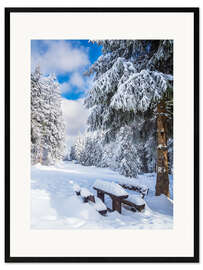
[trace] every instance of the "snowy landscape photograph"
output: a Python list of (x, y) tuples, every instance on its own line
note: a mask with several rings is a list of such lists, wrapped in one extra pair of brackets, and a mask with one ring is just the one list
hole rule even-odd
[(30, 207), (31, 229), (52, 229), (56, 230), (89, 229), (136, 229), (140, 230), (167, 229), (173, 229), (173, 96), (173, 40), (107, 40), (31, 40), (31, 81), (30, 85), (31, 101), (30, 109), (31, 115), (31, 184), (31, 203)]

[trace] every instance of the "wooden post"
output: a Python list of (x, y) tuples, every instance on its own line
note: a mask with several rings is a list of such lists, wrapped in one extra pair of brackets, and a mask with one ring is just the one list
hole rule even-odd
[(104, 193), (98, 190), (97, 191), (97, 197), (100, 198), (104, 203)]
[(116, 199), (112, 198), (112, 206), (113, 212), (115, 210), (119, 212), (121, 215), (121, 200)]

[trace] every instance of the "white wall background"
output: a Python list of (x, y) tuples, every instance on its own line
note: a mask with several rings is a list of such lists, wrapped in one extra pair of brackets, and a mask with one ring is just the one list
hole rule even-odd
[[(2, 38), (0, 44), (0, 60), (1, 58), (0, 67), (0, 81), (1, 85), (0, 89), (0, 121), (1, 125), (0, 130), (0, 171), (1, 175), (0, 179), (0, 211), (1, 215), (0, 220), (0, 263), (1, 269), (7, 269), (13, 267), (20, 269), (35, 269), (37, 266), (39, 269), (56, 269), (60, 267), (66, 270), (68, 266), (71, 269), (95, 269), (93, 268), (102, 269), (105, 267), (112, 269), (124, 269), (122, 268), (133, 269), (138, 266), (141, 269), (162, 269), (163, 265), (161, 264), (127, 264), (129, 265), (117, 264), (110, 265), (94, 264), (89, 265), (87, 264), (60, 264), (60, 266), (57, 264), (8, 264), (4, 264), (4, 221), (3, 217), (4, 213), (4, 173), (3, 175), (4, 167), (4, 156), (3, 152), (4, 146), (4, 132), (3, 128), (4, 124), (4, 61), (3, 63), (4, 55), (4, 7), (44, 7), (48, 6), (67, 7), (77, 7), (90, 6), (119, 7), (126, 6), (133, 7), (177, 7), (183, 7), (190, 6), (203, 8), (203, 1), (181, 0), (162, 1), (144, 0), (137, 0), (136, 2), (133, 0), (127, 0), (123, 1), (119, 0), (115, 1), (111, 0), (96, 1), (90, 0), (74, 0), (64, 1), (58, 0), (54, 0), (16, 1), (8, 1), (0, 1), (1, 14), (0, 19), (1, 30), (0, 28)], [(168, 269), (175, 268), (184, 269), (199, 268), (201, 265), (183, 264), (165, 264), (163, 268)], [(200, 116), (202, 119), (202, 109), (200, 109)], [(201, 118), (200, 124), (202, 128), (203, 121)], [(200, 160), (200, 168), (203, 166), (202, 162)], [(201, 20), (200, 30), (203, 28)], [(201, 153), (202, 155), (203, 148), (201, 144)], [(200, 102), (203, 101), (202, 95), (200, 95), (201, 98)], [(200, 180), (201, 176), (202, 172), (200, 172)], [(202, 251), (201, 246), (199, 251)], [(201, 129), (200, 130), (200, 134), (202, 134)], [(203, 252), (200, 253), (202, 256)], [(202, 56), (201, 61), (202, 63)]]

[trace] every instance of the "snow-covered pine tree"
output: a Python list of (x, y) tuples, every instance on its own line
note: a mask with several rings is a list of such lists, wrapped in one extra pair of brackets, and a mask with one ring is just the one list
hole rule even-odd
[(87, 108), (92, 108), (88, 122), (91, 130), (106, 130), (107, 137), (110, 142), (113, 139), (121, 127), (126, 124), (130, 125), (138, 114), (141, 114), (145, 120), (145, 115), (157, 116), (157, 140), (158, 144), (157, 151), (157, 174), (156, 195), (164, 194), (169, 196), (169, 190), (168, 171), (166, 126), (168, 121), (167, 104), (172, 99), (167, 99), (168, 93), (172, 93), (173, 71), (173, 41), (169, 40), (101, 40), (96, 42), (103, 47), (103, 55), (99, 57), (89, 70), (89, 74), (94, 73), (95, 77), (94, 84), (85, 101)]
[(39, 82), (41, 75), (39, 66), (37, 66), (35, 70), (31, 75), (31, 158), (32, 164), (38, 163), (40, 160), (40, 155), (42, 146), (41, 145), (42, 131), (41, 112), (41, 108), (42, 100), (40, 83)]
[(38, 66), (35, 71), (31, 75), (31, 140), (32, 144), (31, 148), (32, 158), (32, 163), (36, 163), (39, 162), (43, 164), (50, 164), (62, 159), (65, 153), (65, 142), (64, 144), (65, 136), (65, 126), (62, 113), (61, 104), (61, 98), (60, 94), (59, 85), (54, 74), (47, 77), (43, 77), (41, 73)]
[(116, 147), (117, 147), (114, 141), (112, 141), (105, 144), (103, 144), (102, 153), (102, 157), (99, 164), (96, 166), (103, 167), (108, 167), (112, 169), (113, 170), (117, 170), (119, 166), (118, 165), (116, 162), (116, 157), (115, 153), (116, 151)]
[(88, 132), (86, 136), (86, 143), (85, 147), (86, 151), (86, 162), (87, 166), (89, 162), (90, 165), (96, 166), (100, 166), (101, 161), (102, 157), (102, 141), (101, 134), (97, 132), (91, 133)]
[(64, 142), (65, 138), (65, 125), (62, 113), (61, 104), (60, 88), (55, 76), (56, 75), (50, 75), (49, 77), (45, 77), (40, 81), (43, 85), (45, 96), (44, 98), (46, 106), (45, 115), (44, 127), (46, 131), (45, 130), (44, 137), (44, 158), (46, 163), (54, 162), (57, 160), (62, 160), (64, 156), (65, 152), (65, 146)]
[(82, 135), (78, 136), (74, 145), (71, 149), (71, 158), (76, 160), (83, 165), (88, 166), (100, 166), (102, 157), (102, 154), (101, 139), (96, 131), (93, 133), (87, 132)]
[(76, 160), (75, 148), (75, 144), (71, 146), (70, 151), (70, 160)]
[(85, 137), (80, 134), (77, 138), (73, 147), (72, 148), (72, 158), (76, 160), (80, 163), (82, 164), (83, 162), (83, 158), (85, 150)]
[(116, 141), (115, 146), (116, 144), (115, 159), (114, 157), (119, 173), (128, 177), (136, 177), (138, 173), (139, 173), (141, 168), (141, 164), (140, 157), (138, 152), (139, 146), (138, 144), (136, 145), (134, 136), (132, 128), (126, 125), (122, 127), (117, 135)]

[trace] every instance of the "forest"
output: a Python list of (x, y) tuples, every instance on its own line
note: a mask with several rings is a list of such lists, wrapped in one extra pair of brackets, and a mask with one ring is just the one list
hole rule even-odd
[[(63, 114), (60, 84), (55, 74), (42, 74), (40, 65), (36, 66), (31, 74), (31, 184), (33, 195), (32, 199), (33, 213), (36, 211), (36, 204), (39, 204), (39, 196), (48, 196), (50, 201), (49, 209), (51, 218), (45, 219), (34, 214), (32, 224), (33, 228), (97, 228), (118, 228), (122, 227), (115, 222), (115, 212), (110, 211), (112, 198), (113, 210), (117, 210), (115, 194), (125, 194), (129, 195), (128, 203), (142, 203), (145, 207), (144, 211), (129, 212), (127, 206), (120, 214), (116, 212), (124, 223), (124, 228), (171, 228), (173, 221), (173, 40), (91, 40), (88, 46), (100, 46), (102, 54), (81, 73), (84, 78), (91, 78), (92, 82), (89, 89), (85, 92), (82, 105), (88, 112), (85, 131), (77, 136), (68, 150), (66, 136), (66, 125), (72, 123), (66, 123)], [(94, 210), (105, 209), (105, 216), (97, 216), (92, 210), (92, 200), (84, 205), (84, 197), (88, 201), (92, 195), (94, 199)], [(97, 198), (95, 192), (99, 182), (99, 191), (104, 191), (109, 195), (105, 203), (101, 196)], [(119, 191), (121, 186), (130, 190), (126, 193)], [(76, 220), (72, 226), (67, 220), (73, 220), (73, 216)], [(82, 199), (80, 202), (78, 196), (74, 196), (78, 191)], [(85, 210), (87, 216), (81, 215)], [(120, 205), (127, 202), (123, 200)], [(73, 205), (71, 211), (69, 205)], [(81, 219), (83, 223), (79, 226)], [(147, 218), (148, 222), (143, 221)]]

